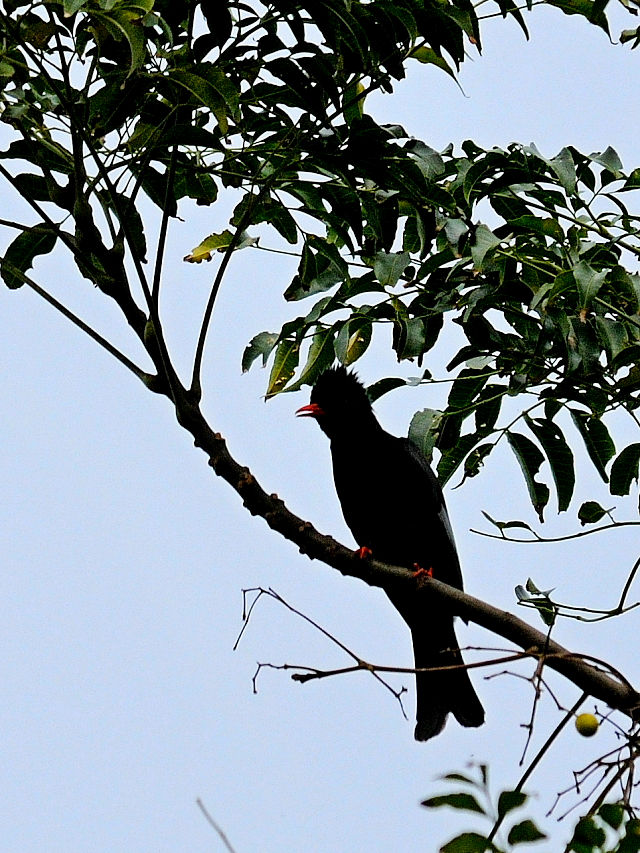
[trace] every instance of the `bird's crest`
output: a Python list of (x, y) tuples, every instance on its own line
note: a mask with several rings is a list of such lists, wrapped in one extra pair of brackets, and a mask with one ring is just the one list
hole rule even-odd
[(371, 404), (364, 385), (359, 378), (356, 372), (341, 365), (327, 369), (321, 373), (314, 386), (311, 393), (311, 402), (319, 404), (324, 410), (329, 412), (333, 410), (342, 409), (345, 405), (351, 408), (355, 406), (370, 409)]

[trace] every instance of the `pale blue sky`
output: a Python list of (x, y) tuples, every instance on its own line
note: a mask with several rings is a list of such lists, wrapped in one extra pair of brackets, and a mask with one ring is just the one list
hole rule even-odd
[[(261, 603), (236, 653), (244, 587), (270, 586), (364, 657), (378, 663), (410, 665), (409, 632), (381, 593), (309, 561), (244, 511), (236, 494), (215, 477), (178, 425), (166, 401), (150, 394), (123, 369), (25, 288), (0, 292), (1, 479), (4, 485), (0, 524), (1, 590), (0, 650), (2, 659), (0, 848), (23, 853), (219, 851), (223, 845), (195, 806), (200, 796), (239, 853), (309, 850), (324, 853), (433, 850), (473, 820), (419, 808), (420, 799), (446, 790), (435, 778), (479, 760), (490, 764), (495, 790), (515, 785), (532, 695), (530, 683), (508, 676), (475, 680), (488, 714), (482, 730), (462, 730), (451, 720), (442, 736), (424, 745), (413, 742), (413, 680), (395, 677), (409, 688), (406, 723), (393, 697), (364, 675), (297, 685), (283, 672), (265, 671), (252, 693), (256, 661), (332, 667), (346, 661), (324, 638), (271, 600)], [(393, 97), (368, 99), (367, 108), (380, 120), (398, 122), (436, 148), (471, 137), (484, 146), (533, 141), (547, 155), (570, 143), (588, 152), (614, 145), (628, 169), (640, 163), (637, 129), (638, 53), (609, 43), (603, 32), (557, 11), (536, 9), (527, 19), (533, 37), (528, 44), (515, 24), (496, 19), (485, 28), (484, 55), (467, 63), (460, 78), (465, 96), (447, 76), (417, 64)], [(217, 306), (204, 377), (205, 411), (237, 457), (299, 514), (351, 545), (333, 490), (326, 439), (314, 425), (292, 417), (307, 392), (262, 402), (267, 375), (259, 369), (240, 375), (241, 350), (256, 331), (278, 329), (292, 310), (280, 297), (294, 264), (287, 260), (248, 249), (234, 259)], [(636, 534), (609, 534), (559, 546), (509, 546), (473, 536), (468, 528), (482, 526), (481, 508), (500, 518), (533, 518), (514, 461), (498, 455), (480, 479), (447, 494), (469, 592), (515, 610), (513, 587), (532, 575), (540, 587), (556, 586), (559, 599), (592, 606), (610, 605), (638, 552)], [(171, 344), (186, 365), (214, 266), (185, 266), (180, 259), (205, 235), (226, 225), (216, 208), (199, 210), (171, 228), (164, 298)], [(542, 815), (577, 769), (615, 743), (609, 730), (588, 742), (570, 729), (529, 785), (536, 815)], [(37, 266), (37, 277), (133, 354), (126, 332), (116, 330), (117, 313), (62, 258)], [(556, 635), (560, 642), (610, 660), (631, 678), (638, 678), (636, 649), (624, 648), (637, 632), (637, 616), (595, 627), (563, 622)], [(386, 428), (404, 434), (412, 412), (434, 402), (425, 388), (382, 399), (376, 409)], [(360, 363), (367, 382), (400, 370), (382, 344)], [(548, 696), (543, 702), (533, 744), (541, 744), (560, 718)], [(505, 644), (474, 626), (459, 629), (460, 643), (480, 646)], [(577, 690), (553, 676), (550, 683), (568, 706), (577, 698)], [(572, 530), (579, 499), (563, 519), (550, 521), (550, 531)], [(630, 518), (634, 504), (605, 497), (601, 501)], [(544, 828), (565, 839), (569, 828), (547, 820)], [(614, 32), (633, 23), (622, 17)]]

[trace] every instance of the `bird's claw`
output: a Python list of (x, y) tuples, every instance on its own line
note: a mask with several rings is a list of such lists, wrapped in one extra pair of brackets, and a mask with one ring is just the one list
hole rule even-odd
[(369, 559), (372, 555), (372, 550), (365, 546), (363, 546), (356, 550), (355, 554), (361, 559)]
[(413, 563), (413, 576), (417, 579), (419, 584), (425, 578), (433, 578), (433, 568), (425, 569), (417, 563)]

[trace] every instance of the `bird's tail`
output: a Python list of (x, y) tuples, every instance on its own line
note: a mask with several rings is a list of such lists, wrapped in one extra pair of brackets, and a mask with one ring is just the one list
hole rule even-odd
[[(477, 727), (483, 725), (485, 713), (465, 668), (435, 670), (416, 674), (417, 700), (415, 738), (419, 741), (425, 741), (440, 733), (444, 727), (448, 714), (452, 713), (461, 725), (467, 727)], [(439, 667), (460, 667), (463, 663), (454, 629), (452, 617), (443, 614), (442, 618), (429, 619), (428, 627), (423, 625), (412, 630), (412, 635), (416, 668)]]

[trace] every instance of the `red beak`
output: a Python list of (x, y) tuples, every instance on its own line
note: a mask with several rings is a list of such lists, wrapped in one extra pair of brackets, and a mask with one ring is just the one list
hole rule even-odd
[(307, 405), (302, 407), (295, 412), (296, 416), (311, 417), (317, 418), (317, 417), (325, 415), (324, 410), (316, 403), (311, 403)]

